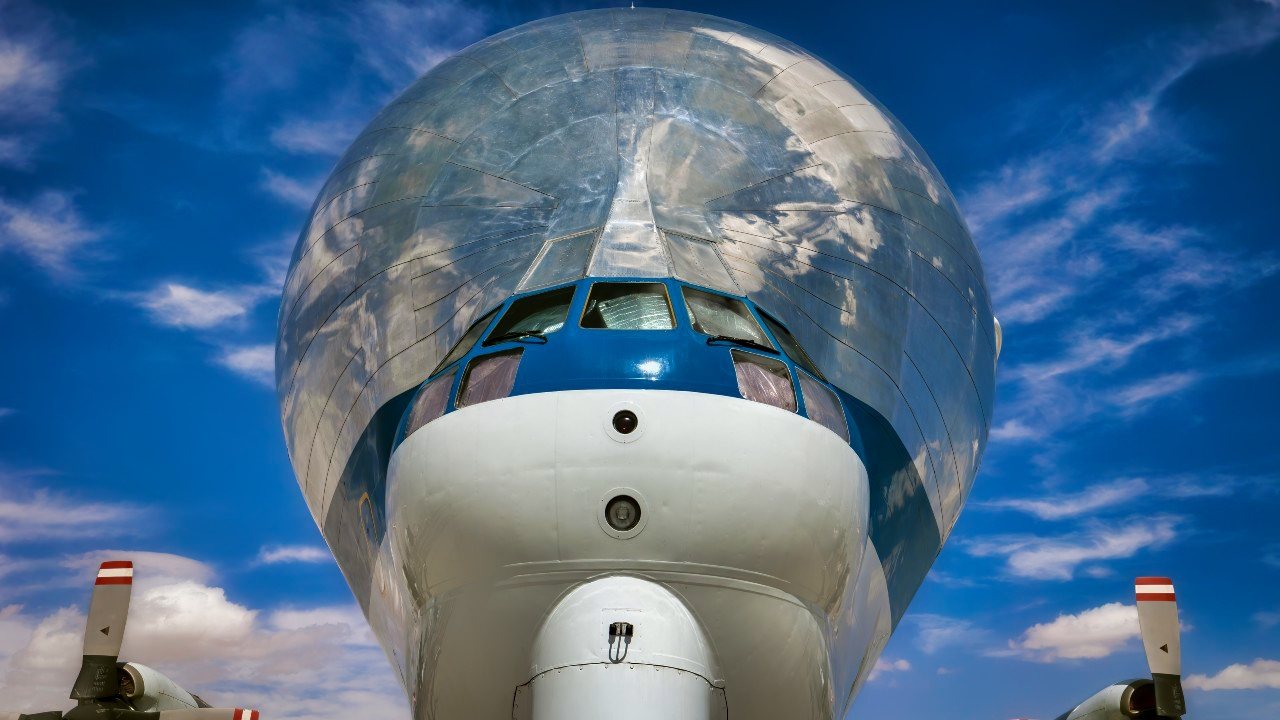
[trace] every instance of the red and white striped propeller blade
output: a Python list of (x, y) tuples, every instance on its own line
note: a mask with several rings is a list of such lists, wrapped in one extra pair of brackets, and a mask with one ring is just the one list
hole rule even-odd
[(1174, 587), (1171, 579), (1164, 577), (1140, 577), (1135, 580), (1135, 592), (1142, 639), (1150, 671), (1155, 684), (1157, 712), (1160, 716), (1174, 718), (1185, 716), (1186, 710), (1181, 681), (1180, 627)]
[(83, 643), (83, 655), (82, 666), (71, 694), (72, 699), (108, 698), (118, 694), (118, 676), (116, 664), (124, 634), (131, 596), (133, 577), (133, 565), (131, 561), (108, 561), (100, 565), (90, 603)]

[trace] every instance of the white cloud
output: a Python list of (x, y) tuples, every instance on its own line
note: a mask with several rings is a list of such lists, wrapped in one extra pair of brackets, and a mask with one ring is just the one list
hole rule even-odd
[[(384, 78), (391, 87), (400, 88), (457, 51), (484, 35), (489, 18), (485, 12), (474, 5), (447, 0), (436, 0), (426, 3), (391, 0), (375, 0), (358, 6), (351, 6), (343, 22), (358, 48), (358, 54), (365, 65)], [(367, 42), (370, 37), (380, 38), (378, 42)]]
[(269, 169), (264, 169), (261, 185), (264, 190), (285, 204), (305, 209), (309, 208), (314, 201), (319, 190), (320, 181), (302, 181), (284, 174), (273, 171)]
[(1280, 612), (1263, 611), (1252, 614), (1252, 620), (1264, 629), (1270, 629), (1280, 625)]
[[(1168, 350), (1199, 347), (1197, 329), (1225, 292), (1245, 287), (1276, 273), (1280, 266), (1274, 254), (1248, 254), (1176, 217), (1151, 222), (1138, 219), (1148, 210), (1150, 175), (1167, 175), (1197, 152), (1181, 138), (1182, 121), (1166, 101), (1171, 89), (1186, 75), (1207, 62), (1230, 55), (1253, 52), (1280, 37), (1280, 13), (1236, 5), (1216, 24), (1179, 39), (1157, 38), (1134, 48), (1143, 61), (1117, 64), (1133, 68), (1150, 67), (1152, 59), (1163, 60), (1154, 72), (1134, 81), (1118, 97), (1089, 106), (1046, 105), (1046, 126), (1055, 128), (1038, 147), (999, 168), (961, 194), (961, 203), (982, 251), (994, 307), (1006, 329), (1006, 365), (1002, 367), (1000, 415), (990, 437), (1001, 442), (1037, 442), (1102, 417), (1130, 420), (1162, 401), (1179, 397), (1219, 373), (1165, 367), (1134, 377), (1116, 373), (1141, 352), (1152, 353), (1159, 342)], [(1019, 336), (1037, 350), (1037, 362), (1019, 363)], [(1098, 307), (1113, 309), (1099, 316)]]
[(872, 683), (885, 674), (892, 673), (910, 671), (911, 665), (906, 659), (890, 660), (882, 657), (878, 659), (867, 679)]
[(136, 533), (137, 528), (134, 520), (143, 509), (130, 504), (87, 501), (32, 488), (30, 482), (20, 482), (23, 475), (0, 471), (0, 542), (6, 543), (56, 540)]
[(1044, 520), (1056, 520), (1075, 517), (1096, 512), (1103, 509), (1132, 502), (1149, 491), (1149, 484), (1141, 478), (1123, 478), (1092, 486), (1079, 492), (1054, 495), (1037, 498), (1012, 498), (974, 503), (974, 507), (998, 510), (1013, 510), (1026, 513)]
[(294, 118), (277, 125), (271, 132), (270, 139), (273, 145), (288, 152), (298, 154), (312, 154), (336, 156), (343, 152), (361, 130), (359, 124), (350, 118), (330, 118), (326, 119)]
[(1248, 664), (1232, 664), (1214, 675), (1192, 674), (1183, 679), (1185, 688), (1207, 691), (1258, 689), (1280, 689), (1280, 661), (1259, 658)]
[(1062, 614), (1050, 622), (1034, 625), (1026, 630), (1018, 640), (1009, 642), (1010, 651), (1027, 658), (1047, 662), (1063, 659), (1095, 659), (1109, 656), (1140, 635), (1136, 606), (1115, 602), (1073, 614)]
[(1125, 413), (1134, 413), (1139, 412), (1155, 401), (1180, 393), (1201, 381), (1205, 376), (1200, 372), (1183, 371), (1162, 374), (1115, 389), (1110, 400)]
[(274, 385), (274, 373), (275, 353), (274, 346), (268, 344), (256, 345), (225, 348), (217, 359), (218, 364), (250, 380), (270, 387)]
[[(214, 585), (208, 566), (185, 557), (133, 554), (137, 578), (121, 657), (150, 665), (216, 705), (249, 705), (263, 710), (266, 717), (302, 720), (334, 720), (350, 716), (350, 708), (359, 706), (361, 717), (408, 718), (406, 703), (390, 668), (374, 642), (358, 609), (349, 605), (300, 608), (255, 609), (231, 598), (223, 588)], [(0, 610), (0, 694), (14, 699), (18, 710), (66, 708), (66, 695), (79, 663), (84, 616), (79, 607), (62, 608), (44, 615), (32, 615), (15, 606)]]
[(332, 556), (329, 551), (324, 548), (315, 546), (294, 546), (273, 546), (263, 547), (259, 552), (256, 562), (265, 565), (288, 563), (313, 563), (328, 562), (332, 560)]
[(55, 277), (65, 277), (76, 274), (76, 263), (87, 249), (102, 237), (102, 231), (87, 224), (81, 216), (69, 194), (58, 191), (46, 190), (29, 201), (20, 201), (0, 196), (0, 251), (10, 251), (24, 256), (33, 263)]
[(1171, 516), (1141, 516), (1110, 524), (1087, 522), (1079, 531), (1051, 537), (1028, 535), (999, 535), (982, 538), (964, 543), (965, 550), (973, 556), (1004, 558), (1004, 573), (1017, 578), (1064, 581), (1072, 579), (1081, 565), (1131, 557), (1142, 551), (1162, 547), (1176, 539), (1179, 519)]
[(176, 282), (167, 282), (160, 284), (148, 292), (134, 296), (138, 305), (148, 311), (154, 321), (162, 325), (180, 328), (211, 329), (243, 318), (262, 300), (273, 291), (259, 286), (242, 286), (226, 290), (202, 290)]
[(29, 167), (46, 128), (57, 120), (57, 106), (68, 68), (63, 56), (65, 52), (52, 31), (42, 9), (6, 5), (0, 8), (5, 20), (0, 26), (0, 165), (24, 169)]
[(988, 633), (967, 620), (929, 613), (907, 614), (906, 618), (916, 630), (916, 644), (923, 653), (932, 654), (949, 647), (962, 646), (971, 647), (983, 641)]

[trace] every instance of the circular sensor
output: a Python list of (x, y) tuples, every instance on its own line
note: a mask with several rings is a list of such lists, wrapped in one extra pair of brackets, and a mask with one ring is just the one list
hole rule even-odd
[(612, 417), (612, 425), (616, 432), (620, 434), (627, 435), (633, 432), (638, 427), (639, 419), (637, 415), (631, 410), (620, 410)]
[(611, 499), (607, 504), (605, 510), (606, 521), (613, 530), (625, 532), (634, 529), (640, 521), (641, 515), (641, 509), (638, 502), (632, 497), (628, 495), (620, 495)]

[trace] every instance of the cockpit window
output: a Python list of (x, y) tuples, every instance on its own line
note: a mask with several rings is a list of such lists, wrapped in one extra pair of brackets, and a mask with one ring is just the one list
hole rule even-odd
[(574, 287), (567, 287), (517, 299), (512, 303), (485, 342), (486, 346), (506, 341), (517, 341), (541, 337), (560, 330), (564, 325), (574, 293)]
[(780, 323), (762, 312), (761, 316), (770, 331), (782, 346), (784, 351), (791, 360), (821, 379), (826, 380), (824, 376), (791, 333)]
[(686, 287), (683, 290), (687, 308), (694, 330), (712, 337), (740, 341), (745, 340), (754, 345), (772, 349), (773, 345), (769, 340), (744, 303), (739, 300)]
[(456, 344), (445, 358), (432, 373), (433, 374), (453, 363), (469, 352), (488, 325), (498, 310), (495, 308), (473, 324)]
[(674, 319), (665, 284), (634, 282), (630, 283), (596, 283), (591, 288), (581, 323), (582, 327), (623, 330), (668, 330), (674, 328)]

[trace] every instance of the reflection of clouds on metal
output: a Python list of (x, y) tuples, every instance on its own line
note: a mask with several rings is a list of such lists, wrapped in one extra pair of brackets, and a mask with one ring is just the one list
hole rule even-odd
[(975, 475), (991, 415), (996, 337), (979, 259), (950, 192), (925, 154), (896, 120), (854, 82), (794, 45), (739, 23), (678, 11), (612, 10), (570, 14), (524, 25), (476, 44), (427, 73), (376, 117), (337, 164), (298, 242), (282, 304), (277, 363), (278, 388), (292, 461), (314, 516), (323, 522), (345, 464), (374, 414), (388, 400), (420, 383), (471, 323), (513, 293), (593, 274), (626, 277), (676, 276), (694, 283), (746, 294), (790, 328), (832, 381), (887, 417), (912, 456), (944, 536), (953, 523)]

